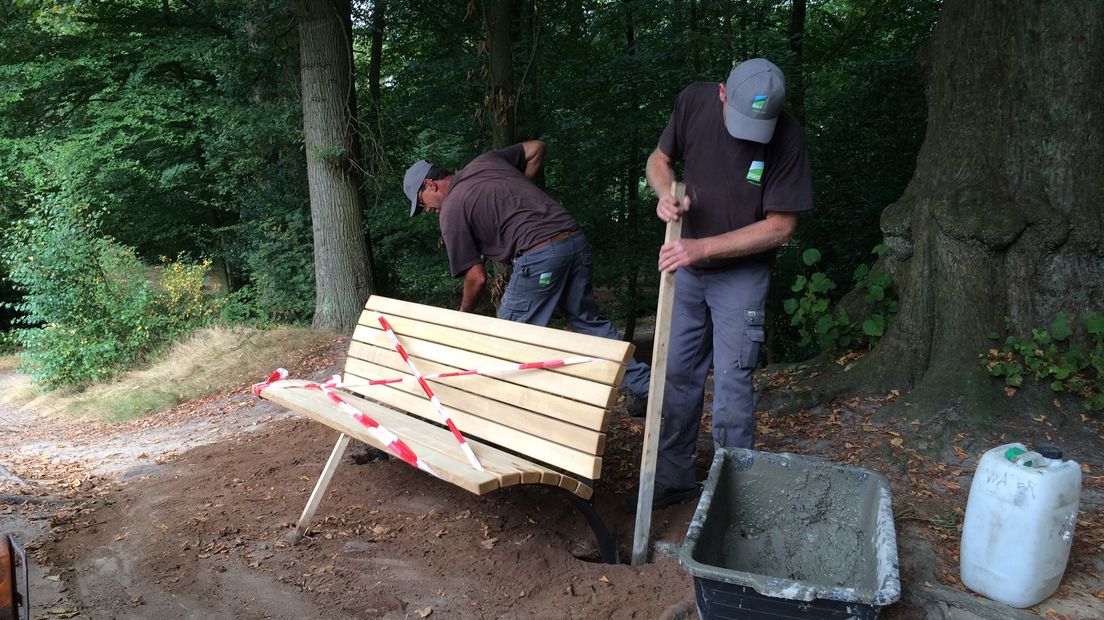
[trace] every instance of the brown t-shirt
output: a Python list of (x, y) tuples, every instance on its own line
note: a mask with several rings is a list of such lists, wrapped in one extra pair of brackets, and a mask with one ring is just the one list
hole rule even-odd
[(531, 182), (524, 174), (526, 163), (524, 149), (520, 143), (500, 150), (487, 152), (474, 159), (453, 177), (441, 209), (440, 223), (453, 277), (460, 276), (485, 256), (500, 262), (509, 262), (521, 251), (561, 233), (578, 228), (575, 220), (562, 206)]
[[(689, 86), (680, 93), (668, 123), (659, 140), (659, 149), (669, 157), (684, 161), (683, 175), (691, 201), (691, 208), (684, 216), (683, 237), (697, 239), (723, 234), (762, 220), (769, 211), (799, 212), (813, 207), (811, 172), (802, 130), (797, 120), (784, 111), (779, 118), (770, 143), (765, 145), (732, 137), (725, 129), (717, 83), (699, 82)], [(706, 260), (692, 265), (692, 271), (705, 272), (745, 263), (771, 261), (776, 251), (772, 250), (749, 256)]]

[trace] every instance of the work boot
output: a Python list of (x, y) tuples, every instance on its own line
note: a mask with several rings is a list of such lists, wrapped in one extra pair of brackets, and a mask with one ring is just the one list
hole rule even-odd
[[(657, 483), (654, 486), (652, 501), (652, 510), (689, 501), (698, 496), (700, 490), (698, 486), (681, 489), (670, 488)], [(639, 485), (635, 485), (630, 491), (629, 495), (623, 500), (622, 508), (628, 513), (635, 514), (638, 505)]]
[(626, 407), (628, 415), (634, 418), (645, 418), (647, 413), (648, 400), (647, 396), (639, 396), (629, 393), (626, 397)]

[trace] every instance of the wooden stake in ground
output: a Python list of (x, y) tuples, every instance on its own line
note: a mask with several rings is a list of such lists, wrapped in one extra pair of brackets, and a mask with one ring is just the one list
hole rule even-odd
[[(651, 376), (645, 425), (638, 498), (631, 565), (641, 565), (647, 561), (647, 551), (650, 535), (651, 515), (661, 418), (670, 335), (670, 323), (673, 306), (675, 277), (674, 271), (661, 273), (655, 328)], [(682, 222), (681, 218), (667, 223), (664, 244), (681, 239)], [(680, 208), (685, 194), (685, 184), (673, 181), (671, 192)]]

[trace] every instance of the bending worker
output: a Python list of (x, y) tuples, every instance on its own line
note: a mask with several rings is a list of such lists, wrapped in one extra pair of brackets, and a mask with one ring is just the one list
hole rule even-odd
[[(537, 139), (481, 154), (455, 174), (422, 160), (415, 163), (404, 174), (404, 191), (411, 202), (411, 217), (422, 210), (437, 214), (453, 277), (465, 276), (460, 311), (471, 312), (481, 297), (487, 277), (483, 257), (513, 264), (512, 274), (496, 315), (501, 319), (546, 326), (557, 308), (561, 309), (573, 331), (619, 340), (620, 335), (610, 321), (599, 314), (592, 287), (591, 255), (585, 236), (569, 212), (532, 182), (541, 169), (546, 145)], [(622, 383), (628, 392), (627, 403), (631, 415), (644, 415), (650, 379), (650, 367), (633, 359), (628, 365)]]
[[(682, 239), (661, 246), (658, 267), (662, 272), (675, 272), (675, 290), (653, 508), (690, 500), (699, 493), (693, 465), (704, 400), (705, 380), (711, 364), (714, 370), (712, 433), (715, 446), (752, 448), (755, 434), (753, 372), (764, 337), (765, 306), (775, 250), (793, 236), (798, 213), (813, 207), (810, 165), (801, 127), (794, 117), (782, 110), (785, 92), (783, 74), (772, 62), (753, 58), (734, 67), (725, 84), (698, 81), (681, 91), (659, 143), (647, 161), (647, 179), (659, 198), (656, 213), (663, 222), (683, 217)], [(687, 194), (681, 206), (671, 195), (674, 161), (682, 160)]]

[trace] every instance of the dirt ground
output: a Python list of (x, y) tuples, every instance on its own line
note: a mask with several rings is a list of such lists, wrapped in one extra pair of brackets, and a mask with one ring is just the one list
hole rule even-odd
[[(28, 549), (33, 618), (693, 618), (693, 583), (674, 557), (696, 505), (691, 503), (659, 510), (653, 516), (654, 561), (642, 567), (597, 564), (591, 531), (561, 490), (515, 486), (480, 498), (425, 475), (398, 461), (374, 461), (363, 447), (351, 447), (320, 506), (306, 540), (292, 547), (288, 538), (337, 436), (334, 431), (254, 398), (245, 386), (239, 391), (188, 403), (146, 419), (117, 425), (43, 417), (14, 408), (0, 409), (0, 467), (0, 519), (0, 533), (11, 533)], [(882, 618), (1104, 618), (1104, 528), (1101, 510), (1104, 458), (1101, 422), (1073, 413), (1064, 417), (1016, 420), (1001, 434), (974, 436), (905, 419), (881, 420), (875, 412), (896, 394), (880, 398), (854, 399), (792, 414), (760, 412), (757, 449), (817, 456), (874, 469), (891, 479), (902, 583), (902, 601), (882, 610)], [(1015, 440), (1056, 443), (1083, 466), (1081, 509), (1068, 568), (1058, 593), (1030, 610), (1018, 611), (968, 593), (958, 579), (958, 545), (967, 494), (978, 457), (989, 447)], [(636, 478), (643, 429), (617, 408), (596, 503), (628, 558), (634, 521), (619, 505)], [(292, 377), (320, 377), (336, 368), (340, 347), (317, 367), (292, 368)], [(774, 390), (786, 389), (789, 375), (763, 371), (759, 380)], [(699, 466), (703, 478), (711, 456), (710, 439), (703, 433)], [(0, 390), (24, 378), (0, 375)]]

